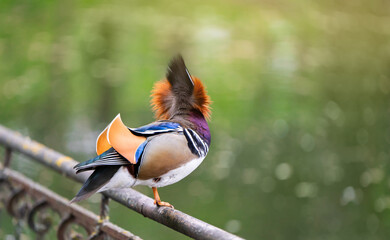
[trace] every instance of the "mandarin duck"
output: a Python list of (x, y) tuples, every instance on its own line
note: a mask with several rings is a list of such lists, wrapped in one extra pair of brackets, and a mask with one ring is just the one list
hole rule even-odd
[(168, 203), (161, 201), (157, 189), (177, 182), (187, 176), (199, 166), (208, 153), (211, 139), (209, 128), (207, 123), (210, 113), (210, 99), (202, 83), (198, 78), (191, 76), (182, 57), (179, 55), (171, 60), (164, 80), (155, 83), (151, 96), (151, 104), (155, 113), (156, 121), (144, 126), (136, 128), (131, 128), (124, 126), (119, 113), (114, 119), (102, 132), (97, 138), (96, 147), (97, 157), (78, 164), (74, 168), (78, 173), (90, 170), (94, 170), (75, 197), (71, 202), (77, 202), (85, 199), (97, 192), (102, 192), (109, 189), (127, 188), (139, 185), (144, 185), (152, 187), (156, 206), (174, 207)]

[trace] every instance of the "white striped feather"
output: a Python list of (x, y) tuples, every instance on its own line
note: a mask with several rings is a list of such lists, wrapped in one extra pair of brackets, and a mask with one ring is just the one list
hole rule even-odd
[[(209, 148), (207, 144), (194, 130), (185, 128), (184, 131), (185, 131), (189, 141), (190, 141), (192, 146), (194, 146), (194, 147), (198, 154), (196, 154), (202, 157), (205, 157), (208, 152)], [(193, 135), (196, 139), (195, 141), (193, 137)]]

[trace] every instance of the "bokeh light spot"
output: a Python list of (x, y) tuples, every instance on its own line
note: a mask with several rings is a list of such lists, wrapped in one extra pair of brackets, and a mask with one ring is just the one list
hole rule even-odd
[(275, 170), (275, 174), (277, 178), (277, 179), (281, 180), (285, 180), (289, 178), (292, 174), (293, 171), (291, 165), (287, 163), (282, 163), (278, 165), (277, 166)]

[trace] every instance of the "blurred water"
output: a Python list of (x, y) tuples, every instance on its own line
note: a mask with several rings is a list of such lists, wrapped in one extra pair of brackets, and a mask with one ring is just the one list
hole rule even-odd
[[(94, 157), (94, 140), (100, 132), (119, 111), (128, 126), (139, 126), (154, 120), (149, 105), (149, 94), (154, 82), (164, 77), (166, 64), (173, 55), (181, 51), (191, 72), (203, 80), (213, 101), (213, 113), (210, 125), (213, 139), (209, 155), (199, 168), (185, 180), (161, 190), (162, 198), (187, 213), (249, 239), (387, 239), (390, 235), (389, 166), (390, 122), (389, 105), (390, 83), (390, 7), (387, 1), (318, 2), (306, 1), (218, 1), (214, 2), (200, 1), (173, 2), (164, 0), (159, 2), (123, 1), (81, 3), (73, 1), (55, 3), (44, 1), (0, 1), (0, 123), (23, 133), (55, 149), (82, 161)], [(111, 221), (145, 238), (174, 239), (183, 237), (111, 202)], [(23, 159), (12, 166), (69, 198), (77, 192), (77, 186)], [(97, 197), (82, 205), (98, 210)], [(9, 226), (0, 230), (0, 238), (13, 231)], [(150, 188), (137, 189), (151, 196)]]

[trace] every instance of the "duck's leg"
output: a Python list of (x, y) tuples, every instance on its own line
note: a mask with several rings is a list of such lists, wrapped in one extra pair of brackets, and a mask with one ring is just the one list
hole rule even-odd
[(160, 198), (156, 187), (152, 187), (155, 200), (154, 203), (155, 204), (159, 207), (162, 206), (174, 208), (172, 205), (167, 202), (162, 202)]

